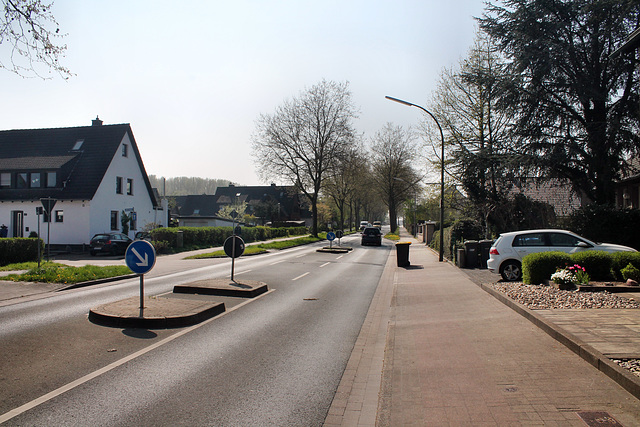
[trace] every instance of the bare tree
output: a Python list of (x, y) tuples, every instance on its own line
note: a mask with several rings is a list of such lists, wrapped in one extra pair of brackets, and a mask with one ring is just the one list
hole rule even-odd
[(311, 204), (313, 216), (312, 234), (317, 235), (318, 227), (318, 197), (331, 171), (336, 165), (339, 158), (343, 157), (353, 143), (355, 135), (352, 120), (357, 117), (348, 88), (348, 84), (322, 80), (321, 82), (302, 92), (299, 97), (288, 100), (278, 107), (273, 114), (261, 114), (256, 123), (256, 131), (252, 139), (253, 155), (261, 178), (266, 181), (275, 179), (282, 180), (298, 187), (308, 198)]
[(60, 32), (59, 26), (51, 11), (52, 3), (44, 3), (40, 0), (2, 0), (3, 13), (0, 19), (0, 47), (4, 48), (0, 57), (0, 67), (23, 77), (34, 77), (47, 78), (42, 74), (45, 69), (49, 74), (53, 71), (57, 72), (62, 78), (67, 79), (73, 75), (67, 68), (60, 64), (59, 59), (64, 56), (67, 45), (55, 43), (64, 37)]
[(345, 212), (353, 195), (356, 191), (359, 180), (359, 175), (363, 173), (363, 166), (365, 163), (360, 155), (361, 149), (354, 146), (348, 151), (347, 155), (337, 160), (337, 166), (334, 172), (328, 180), (326, 187), (326, 193), (333, 201), (338, 211), (339, 217), (339, 229), (343, 230), (345, 223)]
[(396, 126), (388, 122), (383, 129), (377, 132), (372, 141), (372, 176), (377, 191), (389, 210), (390, 223), (392, 232), (396, 230), (398, 209), (402, 202), (413, 195), (420, 178), (417, 172), (412, 165), (418, 154), (416, 141), (411, 133), (400, 126)]

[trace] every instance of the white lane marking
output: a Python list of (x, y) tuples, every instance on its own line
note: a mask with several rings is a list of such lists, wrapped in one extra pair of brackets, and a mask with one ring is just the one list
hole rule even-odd
[(237, 275), (247, 273), (252, 271), (254, 270), (248, 269), (250, 270), (246, 270), (238, 272), (234, 272), (234, 275)]
[(302, 254), (297, 256), (294, 258), (298, 258), (306, 256), (308, 254)]
[(272, 293), (275, 289), (271, 289), (266, 292), (249, 300), (231, 308), (228, 310), (201, 323), (194, 325), (128, 356), (82, 377), (27, 403), (4, 414), (0, 415), (0, 424), (5, 422), (56, 397), (106, 373), (153, 350), (162, 346), (227, 314), (257, 299)]
[(284, 260), (281, 260), (274, 262), (268, 265), (270, 265), (270, 266), (278, 264), (284, 262)]
[(321, 268), (330, 264), (330, 262), (327, 262), (323, 264), (318, 267)]
[(336, 258), (336, 259), (340, 259), (345, 255), (341, 255)]
[(292, 279), (292, 281), (297, 281), (297, 280), (302, 278), (310, 274), (310, 272), (307, 272), (297, 277)]

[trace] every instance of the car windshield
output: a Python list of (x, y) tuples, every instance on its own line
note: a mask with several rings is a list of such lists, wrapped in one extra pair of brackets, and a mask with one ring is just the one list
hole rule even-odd
[(379, 235), (380, 233), (380, 231), (376, 228), (366, 228), (363, 232), (363, 234), (368, 235)]
[(106, 240), (110, 239), (110, 235), (106, 234), (101, 234), (93, 237), (93, 240)]

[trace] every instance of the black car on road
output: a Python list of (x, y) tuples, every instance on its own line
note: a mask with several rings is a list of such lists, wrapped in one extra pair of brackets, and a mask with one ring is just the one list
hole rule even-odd
[(374, 245), (381, 246), (382, 233), (380, 229), (376, 227), (367, 227), (362, 231), (361, 238), (361, 245)]
[(97, 234), (90, 240), (90, 255), (94, 256), (100, 253), (104, 253), (112, 255), (124, 254), (127, 248), (132, 241), (133, 240), (126, 235), (121, 233), (114, 232), (112, 233), (105, 233)]

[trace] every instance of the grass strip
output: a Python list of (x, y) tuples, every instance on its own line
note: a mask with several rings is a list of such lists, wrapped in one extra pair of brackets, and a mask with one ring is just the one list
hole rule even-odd
[[(316, 242), (322, 240), (320, 237), (307, 236), (299, 238), (287, 240), (281, 240), (268, 243), (263, 243), (256, 245), (251, 245), (245, 246), (245, 250), (243, 255), (252, 255), (265, 253), (270, 249), (280, 250)], [(190, 256), (184, 259), (202, 259), (211, 258), (226, 257), (224, 250), (219, 250), (208, 253)]]
[(13, 274), (3, 277), (4, 280), (32, 282), (72, 284), (89, 281), (126, 275), (132, 274), (132, 272), (127, 266), (107, 266), (101, 267), (92, 265), (88, 265), (81, 267), (72, 267), (59, 264), (48, 263), (43, 265), (38, 270), (37, 266), (22, 274)]

